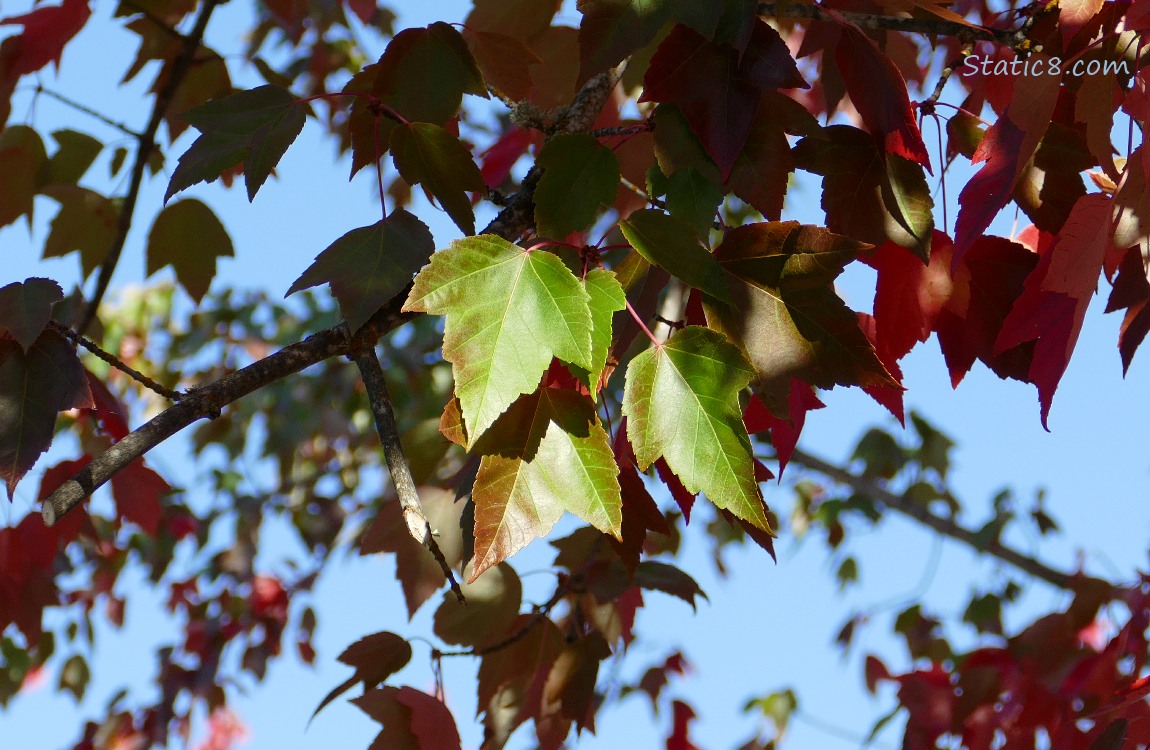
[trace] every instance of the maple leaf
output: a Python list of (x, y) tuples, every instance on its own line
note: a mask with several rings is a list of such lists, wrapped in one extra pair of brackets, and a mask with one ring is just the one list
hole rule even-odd
[(699, 289), (720, 300), (731, 300), (721, 269), (714, 256), (701, 245), (689, 225), (656, 209), (646, 209), (631, 214), (626, 220), (619, 222), (619, 228), (630, 245), (650, 262), (662, 267), (688, 285)]
[(34, 72), (54, 61), (58, 66), (64, 47), (84, 26), (91, 14), (88, 0), (62, 0), (60, 5), (39, 7), (30, 13), (0, 19), (0, 25), (21, 25), (25, 28), (17, 38), (18, 42), (13, 61), (8, 62), (9, 68), (8, 75), (16, 76)]
[(744, 147), (737, 157), (725, 184), (738, 197), (756, 209), (767, 219), (779, 220), (790, 175), (797, 166), (785, 134), (807, 135), (819, 129), (817, 121), (802, 105), (785, 95), (775, 91), (764, 91)]
[(847, 90), (866, 127), (881, 144), (885, 153), (894, 154), (921, 165), (930, 172), (930, 161), (911, 107), (905, 81), (890, 58), (881, 52), (875, 42), (849, 21), (841, 20), (841, 32), (836, 49), (836, 60), (846, 85)]
[(375, 162), (389, 148), (391, 133), (398, 124), (391, 118), (382, 116), (369, 104), (372, 97), (391, 108), (407, 121), (445, 126), (458, 114), (464, 93), (489, 98), (484, 80), (464, 39), (449, 23), (436, 22), (425, 28), (406, 29), (395, 35), (378, 61), (366, 67), (345, 85), (343, 92), (369, 95), (354, 98), (348, 124), (353, 157), (352, 176), (365, 165)]
[(696, 718), (696, 714), (688, 704), (677, 699), (672, 702), (673, 718), (672, 734), (667, 738), (666, 745), (667, 750), (700, 750), (689, 739), (690, 722)]
[(93, 191), (73, 185), (58, 184), (46, 187), (42, 192), (60, 202), (60, 210), (51, 223), (49, 234), (44, 246), (44, 258), (61, 257), (79, 250), (82, 274), (86, 278), (103, 262), (114, 242), (119, 221), (119, 210), (116, 204), (108, 198)]
[(327, 247), (291, 286), (285, 296), (324, 283), (330, 284), (332, 294), (339, 302), (341, 312), (352, 331), (358, 330), (375, 312), (405, 288), (414, 274), (426, 264), (434, 251), (434, 242), (429, 229), (417, 218), (400, 207), (386, 218), (370, 226), (351, 230)]
[(591, 341), (591, 367), (586, 372), (571, 364), (578, 380), (586, 386), (593, 400), (595, 399), (603, 378), (612, 341), (612, 323), (613, 313), (626, 309), (626, 295), (615, 274), (604, 269), (591, 269), (582, 282), (588, 294), (592, 326)]
[(602, 531), (620, 539), (622, 516), (618, 470), (607, 435), (587, 398), (566, 390), (545, 387), (519, 399), (473, 446), (483, 456), (472, 492), (475, 509), (475, 558), (471, 580), (547, 533), (567, 510)]
[(51, 443), (57, 412), (73, 408), (91, 408), (93, 404), (83, 368), (74, 350), (63, 337), (50, 330), (44, 330), (30, 347), (25, 348), (15, 340), (0, 339), (0, 476), (6, 483), (10, 499), (19, 481)]
[(553, 18), (560, 6), (560, 0), (474, 0), (472, 8), (464, 22), (464, 26), (469, 29), (507, 34), (526, 41), (550, 27)]
[(591, 322), (587, 291), (557, 256), (542, 250), (527, 251), (491, 234), (457, 240), (449, 249), (433, 254), (431, 262), (417, 277), (403, 310), (445, 315), (443, 357), (451, 363), (467, 434), (468, 449), (520, 395), (533, 392), (554, 357), (591, 371)]
[(182, 114), (182, 119), (197, 128), (202, 134), (180, 158), (165, 194), (165, 202), (178, 192), (200, 182), (212, 182), (226, 170), (242, 162), (249, 202), (264, 183), (286, 151), (302, 130), (306, 119), (306, 105), (301, 105), (290, 92), (279, 86), (265, 85), (205, 103)]
[(807, 412), (825, 407), (811, 386), (797, 379), (792, 379), (788, 401), (788, 411), (785, 417), (781, 418), (773, 414), (758, 397), (752, 397), (743, 415), (743, 419), (749, 433), (753, 434), (769, 430), (779, 464), (779, 475), (781, 476), (792, 456), (804, 426)]
[(714, 223), (718, 208), (724, 196), (718, 184), (693, 167), (680, 168), (667, 178), (657, 164), (651, 166), (646, 176), (648, 198), (665, 198), (664, 202), (670, 215), (688, 225), (700, 239), (706, 239)]
[(63, 298), (63, 291), (55, 281), (43, 278), (30, 278), (23, 282), (14, 282), (0, 288), (0, 331), (5, 331), (20, 344), (25, 353), (39, 337), (51, 318), (52, 306)]
[(502, 637), (517, 618), (522, 601), (522, 585), (516, 571), (507, 563), (499, 563), (479, 575), (464, 573), (466, 580), (461, 587), (466, 603), (460, 602), (453, 592), (447, 591), (434, 615), (434, 633), (447, 644), (481, 648), (489, 642)]
[(119, 517), (135, 524), (148, 535), (154, 537), (158, 532), (162, 509), (161, 498), (172, 490), (165, 480), (145, 464), (141, 457), (113, 475), (111, 481), (113, 498), (115, 499)]
[(749, 48), (742, 54), (730, 46), (714, 43), (683, 25), (676, 26), (660, 45), (652, 59), (643, 81), (644, 91), (639, 100), (673, 103), (678, 106), (725, 179), (729, 176), (752, 128), (762, 92), (767, 89), (788, 88), (808, 88), (786, 46), (777, 32), (763, 22), (757, 21), (754, 25)]
[(1099, 277), (1111, 246), (1111, 233), (1110, 220), (1112, 200), (1107, 196), (1099, 193), (1082, 196), (1067, 217), (1052, 249), (1050, 264), (1042, 281), (1042, 289), (1051, 292), (1060, 292), (1075, 298), (1088, 298), (1096, 292)]
[(1140, 247), (1131, 247), (1124, 256), (1105, 310), (1106, 314), (1124, 308), (1126, 312), (1121, 325), (1118, 345), (1123, 364), (1124, 377), (1128, 370), (1134, 354), (1150, 330), (1150, 280), (1147, 276), (1147, 264)]
[(694, 579), (678, 567), (657, 561), (648, 560), (640, 563), (632, 579), (633, 583), (643, 589), (659, 591), (680, 599), (691, 605), (693, 609), (697, 609), (695, 601), (697, 596), (709, 601), (705, 593)]
[(792, 150), (798, 168), (823, 176), (821, 205), (826, 213), (828, 229), (878, 246), (889, 240), (912, 250), (926, 261), (933, 225), (933, 202), (921, 167), (896, 155), (884, 155), (877, 149), (871, 136), (859, 129), (843, 125), (833, 125), (803, 139)]
[(1072, 37), (1095, 16), (1104, 4), (1104, 0), (1058, 0), (1059, 25), (1064, 46), (1068, 44)]
[(82, 178), (103, 149), (103, 144), (92, 136), (69, 129), (53, 131), (52, 135), (58, 146), (47, 164), (47, 175), (44, 179), (45, 184), (58, 183), (75, 184)]
[(216, 272), (216, 260), (220, 257), (231, 257), (235, 254), (231, 239), (220, 221), (208, 206), (196, 199), (185, 199), (165, 206), (157, 216), (149, 232), (146, 251), (148, 275), (153, 274), (167, 265), (171, 265), (180, 284), (197, 303), (202, 301)]
[(785, 402), (793, 376), (822, 389), (840, 385), (899, 385), (886, 370), (858, 325), (856, 316), (833, 291), (833, 280), (867, 245), (818, 227), (800, 225), (796, 222), (769, 222), (744, 225), (729, 231), (714, 255), (727, 275), (733, 303), (727, 306), (704, 299), (708, 322), (741, 346), (755, 369), (756, 391), (774, 413), (787, 413)]
[(6, 176), (0, 182), (0, 226), (7, 226), (23, 216), (27, 216), (30, 223), (33, 215), (34, 198), (41, 186), (40, 175), (46, 170), (47, 156), (43, 142), (38, 133), (28, 126), (13, 125), (0, 130), (0, 172)]
[(878, 343), (896, 359), (900, 359), (918, 343), (926, 341), (934, 330), (937, 317), (952, 294), (951, 266), (952, 246), (949, 236), (935, 229), (930, 247), (930, 261), (925, 264), (906, 249), (892, 243), (887, 243), (861, 259), (878, 272), (874, 302), (874, 316)]
[(693, 0), (578, 0), (577, 7), (583, 15), (579, 28), (580, 66), (578, 81), (580, 85), (594, 75), (618, 64), (636, 50), (652, 42), (668, 21), (675, 20), (695, 29), (702, 37), (711, 38), (717, 29), (722, 11), (722, 3), (700, 3)]
[(595, 221), (601, 206), (613, 203), (619, 183), (619, 162), (613, 151), (600, 143), (596, 138), (586, 133), (558, 134), (542, 148), (535, 163), (544, 170), (535, 191), (535, 215), (538, 231), (541, 236), (562, 239), (571, 233), (585, 229)]
[(638, 467), (643, 471), (662, 456), (691, 493), (704, 492), (711, 502), (762, 529), (769, 530), (761, 494), (755, 479), (750, 442), (741, 420), (737, 394), (752, 381), (755, 374), (741, 352), (717, 332), (697, 326), (689, 326), (673, 334), (665, 343), (642, 352), (628, 365), (622, 410), (627, 420)]
[(358, 683), (363, 683), (366, 689), (377, 686), (393, 674), (399, 671), (410, 662), (412, 651), (410, 644), (407, 640), (391, 632), (383, 631), (365, 636), (349, 646), (337, 657), (340, 662), (352, 667), (354, 671), (352, 676), (328, 693), (312, 714), (311, 720), (328, 704)]
[[(536, 686), (537, 680), (545, 680), (565, 644), (564, 635), (550, 618), (539, 619), (529, 615), (521, 615), (512, 625), (512, 630), (525, 629), (525, 635), (505, 648), (483, 655), (478, 671), (478, 707), (484, 714), (485, 734), (495, 746), (501, 746), (514, 729), (538, 712), (542, 698), (541, 686)], [(525, 628), (527, 622), (534, 622), (533, 628)]]
[(483, 178), (468, 149), (455, 137), (437, 125), (426, 123), (410, 123), (396, 126), (391, 130), (390, 147), (395, 165), (403, 178), (411, 185), (422, 184), (439, 202), (458, 227), (467, 235), (475, 234), (474, 214), (466, 192), (486, 192)]
[(515, 100), (527, 99), (533, 87), (531, 66), (542, 64), (541, 59), (524, 41), (508, 34), (474, 30), (465, 27), (463, 35), (479, 69), (487, 81), (508, 97)]
[(386, 686), (372, 690), (350, 701), (383, 726), (382, 730), (373, 742), (373, 746), (393, 750), (459, 750), (461, 746), (455, 720), (443, 702), (434, 697), (410, 687), (395, 688)]

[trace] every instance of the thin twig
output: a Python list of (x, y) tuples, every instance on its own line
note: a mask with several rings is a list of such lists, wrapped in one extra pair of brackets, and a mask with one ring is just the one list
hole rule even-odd
[(50, 89), (45, 88), (38, 84), (35, 89), (35, 93), (43, 94), (60, 102), (78, 111), (88, 115), (132, 138), (140, 140), (143, 136), (122, 123), (115, 121), (103, 114), (83, 104)]
[(964, 543), (978, 552), (988, 554), (1058, 588), (1073, 590), (1075, 580), (1081, 580), (1081, 574), (1072, 574), (1054, 569), (1035, 559), (1006, 546), (996, 539), (985, 539), (976, 532), (966, 528), (949, 519), (933, 514), (923, 505), (916, 503), (889, 491), (873, 478), (859, 475), (796, 448), (792, 454), (791, 461), (824, 475), (839, 483), (844, 484), (864, 494), (893, 510), (908, 516), (943, 535)]
[(465, 604), (466, 600), (452, 570), (435, 540), (434, 533), (419, 498), (415, 482), (401, 444), (397, 423), (386, 384), (383, 370), (374, 348), (374, 341), (361, 340), (347, 356), (357, 365), (365, 386), (390, 475), (403, 512), (403, 516), (410, 535), (431, 552), (448, 581), (458, 601)]
[(112, 367), (120, 371), (147, 388), (172, 401), (178, 401), (184, 398), (184, 394), (166, 387), (149, 377), (130, 367), (114, 355), (106, 351), (87, 338), (77, 333), (68, 327), (54, 320), (49, 320), (49, 327), (85, 349)]
[(79, 334), (83, 335), (94, 319), (98, 308), (107, 289), (125, 244), (130, 229), (146, 166), (152, 152), (156, 147), (156, 137), (159, 127), (178, 89), (189, 70), (203, 38), (210, 17), (221, 0), (204, 0), (193, 28), (183, 40), (182, 48), (172, 62), (164, 86), (157, 94), (147, 127), (138, 139), (129, 188), (120, 211), (116, 234), (108, 253), (99, 269), (96, 287), (76, 329)]

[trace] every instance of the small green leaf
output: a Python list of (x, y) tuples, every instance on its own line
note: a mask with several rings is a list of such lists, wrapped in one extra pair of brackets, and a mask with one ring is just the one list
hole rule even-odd
[(305, 109), (290, 92), (277, 86), (265, 85), (208, 102), (183, 114), (183, 119), (203, 133), (179, 160), (165, 195), (165, 202), (178, 192), (200, 182), (213, 182), (222, 172), (243, 161), (248, 198), (251, 200), (301, 131), (306, 119)]
[(588, 292), (556, 255), (541, 250), (527, 251), (491, 234), (460, 239), (446, 250), (434, 254), (430, 263), (417, 277), (403, 310), (445, 315), (443, 357), (451, 363), (470, 447), (520, 395), (534, 391), (554, 356), (590, 371), (592, 326)]
[(83, 276), (87, 277), (103, 262), (115, 241), (119, 220), (119, 206), (108, 198), (93, 191), (73, 185), (58, 184), (46, 187), (43, 192), (60, 203), (60, 210), (51, 223), (50, 231), (44, 247), (43, 258), (62, 257), (74, 251), (79, 251)]
[(722, 269), (715, 257), (698, 242), (694, 231), (689, 225), (658, 210), (647, 209), (633, 213), (618, 225), (629, 243), (650, 262), (660, 266), (687, 284), (723, 301), (729, 302), (731, 298)]
[(52, 135), (59, 147), (48, 161), (46, 183), (66, 183), (75, 184), (88, 170), (103, 148), (103, 144), (92, 136), (70, 129), (53, 131)]
[(587, 133), (559, 134), (545, 144), (535, 163), (545, 170), (535, 192), (535, 216), (539, 235), (561, 240), (571, 233), (585, 229), (593, 223), (602, 205), (610, 205), (614, 202), (619, 182), (619, 161), (613, 151), (599, 143), (597, 139)]
[(678, 170), (668, 178), (666, 189), (666, 200), (667, 208), (672, 217), (679, 219), (690, 226), (698, 237), (706, 239), (715, 221), (717, 209), (723, 198), (723, 193), (719, 186), (705, 177), (695, 168), (685, 168)]
[(584, 280), (584, 286), (589, 295), (589, 306), (592, 324), (592, 340), (591, 367), (589, 372), (573, 366), (576, 371), (576, 375), (588, 388), (591, 393), (592, 399), (596, 398), (598, 383), (605, 369), (607, 358), (612, 341), (612, 319), (615, 312), (626, 308), (626, 296), (620, 283), (613, 272), (602, 269), (591, 269)]
[(156, 218), (149, 233), (146, 252), (147, 258), (147, 273), (151, 275), (167, 265), (171, 265), (180, 284), (197, 303), (202, 301), (216, 272), (216, 259), (235, 255), (231, 239), (221, 222), (207, 205), (195, 199), (185, 199), (166, 206)]
[(662, 456), (690, 493), (704, 492), (712, 503), (765, 530), (770, 531), (759, 486), (755, 479), (750, 441), (741, 418), (738, 396), (755, 375), (743, 354), (719, 333), (699, 326), (689, 326), (673, 334), (663, 345), (643, 351), (628, 366), (622, 410), (628, 419), (628, 432), (640, 469), (644, 470)]
[(0, 330), (6, 330), (20, 345), (26, 353), (47, 325), (52, 313), (52, 306), (63, 298), (62, 288), (55, 281), (43, 278), (31, 278), (23, 282), (15, 282), (0, 288)]
[(351, 230), (326, 248), (293, 284), (285, 296), (324, 283), (329, 283), (351, 331), (357, 330), (379, 309), (410, 283), (413, 275), (428, 262), (434, 250), (434, 243), (429, 229), (413, 215), (402, 209), (398, 209), (385, 219), (370, 226)]
[(61, 691), (66, 690), (71, 693), (76, 701), (82, 700), (90, 679), (90, 673), (88, 665), (83, 656), (76, 654), (69, 658), (61, 669), (58, 686)]
[(0, 182), (0, 226), (7, 226), (22, 216), (27, 216), (30, 224), (33, 214), (34, 197), (41, 184), (40, 178), (47, 160), (44, 144), (38, 133), (30, 127), (19, 125), (11, 125), (0, 131), (0, 175), (4, 175)]
[(475, 233), (473, 210), (466, 192), (484, 193), (486, 188), (483, 178), (470, 153), (456, 137), (437, 125), (426, 123), (410, 123), (397, 126), (391, 131), (390, 146), (395, 165), (404, 179), (412, 185), (421, 184), (432, 193), (455, 223), (467, 236)]

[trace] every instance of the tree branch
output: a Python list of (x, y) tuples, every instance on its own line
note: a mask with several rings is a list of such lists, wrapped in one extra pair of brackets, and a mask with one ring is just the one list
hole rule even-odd
[(1005, 46), (1014, 47), (1025, 39), (1029, 24), (1015, 30), (993, 29), (935, 18), (896, 17), (878, 14), (872, 14), (834, 9), (833, 15), (817, 5), (807, 5), (790, 2), (760, 2), (758, 6), (757, 14), (778, 18), (807, 19), (835, 22), (835, 15), (839, 16), (862, 28), (959, 37), (968, 37), (974, 40), (992, 41)]
[(128, 190), (119, 214), (116, 234), (107, 256), (100, 266), (95, 289), (76, 327), (77, 334), (83, 335), (94, 319), (98, 308), (107, 289), (127, 239), (147, 163), (152, 151), (156, 148), (156, 136), (160, 124), (177, 90), (183, 81), (201, 44), (210, 17), (221, 0), (204, 0), (192, 29), (184, 39), (180, 51), (173, 60), (163, 87), (157, 94), (147, 127), (139, 137)]
[(903, 514), (942, 534), (965, 544), (978, 552), (988, 554), (1058, 588), (1074, 590), (1074, 582), (1081, 579), (1081, 574), (1071, 574), (1054, 569), (1001, 543), (998, 539), (984, 540), (979, 534), (964, 527), (949, 519), (931, 513), (925, 506), (908, 500), (889, 491), (873, 478), (859, 475), (796, 448), (792, 454), (791, 461), (848, 486), (893, 510)]
[(373, 341), (360, 341), (348, 355), (360, 371), (366, 389), (388, 469), (402, 509), (403, 516), (410, 535), (430, 552), (439, 565), (459, 602), (467, 603), (463, 593), (434, 537), (434, 532), (422, 506), (417, 489), (401, 444), (398, 427), (387, 388), (382, 367), (376, 354)]

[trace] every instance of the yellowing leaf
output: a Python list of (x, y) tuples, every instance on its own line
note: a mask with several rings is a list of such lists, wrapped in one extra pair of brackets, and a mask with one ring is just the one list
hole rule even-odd
[(599, 143), (597, 139), (586, 133), (556, 135), (543, 147), (536, 162), (544, 171), (535, 192), (535, 216), (539, 235), (561, 240), (570, 233), (584, 229), (593, 224), (601, 205), (611, 205), (616, 197), (619, 180), (619, 162), (613, 151)]
[(721, 268), (713, 255), (699, 243), (691, 226), (660, 211), (651, 209), (635, 212), (626, 220), (619, 223), (620, 229), (629, 243), (650, 262), (660, 266), (687, 284), (723, 301), (730, 301), (730, 295)]
[(769, 532), (762, 496), (755, 478), (750, 441), (741, 418), (738, 395), (751, 381), (755, 374), (743, 354), (719, 333), (699, 326), (689, 326), (673, 334), (663, 345), (643, 351), (628, 366), (622, 410), (628, 421), (628, 432), (640, 470), (644, 470), (662, 456), (690, 493), (704, 492), (712, 503)]
[(466, 192), (484, 192), (486, 188), (483, 178), (470, 153), (457, 138), (439, 126), (426, 123), (412, 123), (395, 127), (390, 134), (390, 146), (394, 162), (402, 177), (411, 185), (422, 184), (439, 202), (458, 227), (467, 235), (474, 234), (474, 214)]
[(47, 187), (43, 192), (60, 202), (60, 211), (52, 221), (50, 231), (44, 247), (44, 257), (62, 257), (73, 251), (79, 251), (82, 271), (85, 278), (101, 264), (110, 250), (116, 236), (119, 218), (119, 207), (106, 197), (88, 189), (72, 185), (59, 184)]
[(203, 299), (216, 272), (216, 258), (234, 256), (232, 241), (223, 225), (208, 206), (196, 199), (186, 199), (166, 206), (156, 218), (149, 233), (147, 245), (147, 271), (149, 276), (167, 265), (171, 265), (180, 284), (197, 303)]
[(546, 534), (567, 510), (604, 532), (621, 538), (622, 502), (617, 476), (618, 471), (608, 437), (587, 399), (571, 391), (545, 387), (519, 400), (475, 446), (480, 453), (498, 453), (483, 457), (471, 496), (475, 504), (475, 540), (474, 577)]
[(417, 277), (403, 310), (445, 315), (443, 357), (451, 363), (470, 447), (520, 395), (534, 391), (554, 356), (590, 371), (591, 367), (591, 316), (588, 305), (589, 294), (556, 255), (540, 250), (529, 252), (494, 235), (481, 235), (456, 241), (451, 247), (432, 256), (431, 262)]
[(328, 283), (351, 330), (357, 330), (381, 307), (405, 287), (415, 273), (427, 263), (435, 249), (430, 231), (419, 219), (402, 209), (398, 209), (385, 219), (370, 226), (351, 230), (326, 248), (291, 286), (287, 295), (324, 283)]
[(265, 85), (208, 102), (183, 114), (183, 119), (203, 133), (179, 160), (165, 195), (165, 202), (178, 192), (197, 183), (215, 181), (222, 172), (243, 161), (248, 196), (251, 200), (302, 129), (306, 119), (305, 109), (290, 92), (278, 86)]

